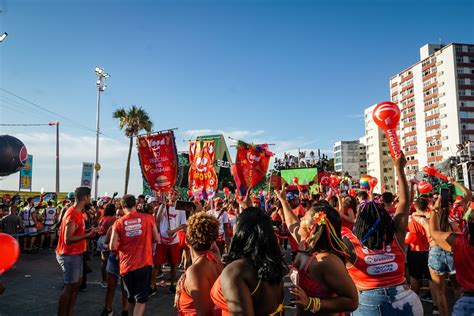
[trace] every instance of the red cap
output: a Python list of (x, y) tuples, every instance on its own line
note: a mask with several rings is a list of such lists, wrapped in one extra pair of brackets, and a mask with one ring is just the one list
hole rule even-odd
[(219, 197), (218, 197), (214, 199), (214, 203), (218, 204), (219, 203), (223, 203), (223, 200)]

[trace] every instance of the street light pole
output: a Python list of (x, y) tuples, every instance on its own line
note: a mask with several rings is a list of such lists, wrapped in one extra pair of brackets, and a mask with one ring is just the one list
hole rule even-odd
[(59, 121), (54, 121), (56, 122), (49, 122), (48, 125), (51, 126), (56, 126), (56, 184), (55, 188), (56, 196), (56, 200), (58, 197), (58, 195), (60, 191), (60, 182), (59, 153)]
[(99, 172), (101, 168), (99, 161), (99, 147), (100, 125), (100, 94), (106, 90), (107, 86), (105, 82), (110, 76), (108, 73), (105, 73), (103, 68), (96, 67), (95, 70), (97, 77), (96, 86), (97, 84), (97, 101), (96, 124), (96, 156), (94, 170), (95, 168), (95, 176), (94, 195), (94, 199), (97, 200), (98, 196), (98, 188)]

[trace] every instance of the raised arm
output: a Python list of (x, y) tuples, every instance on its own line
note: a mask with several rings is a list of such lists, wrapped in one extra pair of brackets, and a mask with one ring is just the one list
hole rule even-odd
[(464, 195), (462, 201), (461, 200), (461, 204), (466, 212), (469, 207), (469, 203), (471, 202), (472, 198), (472, 192), (464, 186), (458, 182), (452, 177), (451, 177), (447, 180), (463, 192)]
[(284, 185), (281, 190), (275, 190), (275, 193), (282, 205), (284, 221), (286, 224), (290, 233), (295, 240), (300, 244), (302, 240), (301, 236), (299, 234), (299, 230), (300, 222), (298, 218), (292, 211), (290, 206), (286, 200), (286, 191)]
[(395, 169), (398, 176), (399, 184), (399, 200), (393, 220), (394, 221), (395, 231), (399, 242), (403, 245), (408, 225), (409, 207), (409, 193), (408, 184), (405, 172), (406, 160), (405, 156), (402, 151), (399, 156), (393, 160)]

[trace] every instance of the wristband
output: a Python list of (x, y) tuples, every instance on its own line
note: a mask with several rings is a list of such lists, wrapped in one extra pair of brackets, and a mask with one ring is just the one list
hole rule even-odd
[(316, 313), (320, 310), (321, 306), (321, 302), (319, 298), (315, 297), (317, 298), (313, 298), (314, 305), (312, 309), (311, 310), (312, 313)]
[(312, 299), (313, 298), (309, 297), (309, 301), (308, 304), (304, 310), (307, 311), (308, 311), (312, 303)]

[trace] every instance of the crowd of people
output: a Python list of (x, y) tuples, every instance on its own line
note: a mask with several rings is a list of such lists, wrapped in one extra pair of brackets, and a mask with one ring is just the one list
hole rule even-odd
[(317, 157), (314, 151), (310, 151), (308, 155), (307, 155), (306, 151), (299, 151), (297, 157), (289, 153), (284, 153), (283, 158), (275, 158), (274, 163), (274, 168), (277, 170), (296, 168), (305, 168), (316, 167), (319, 169), (324, 170), (328, 167), (329, 161), (328, 156), (324, 154), (320, 155), (318, 150), (318, 155)]
[[(454, 315), (472, 315), (474, 310), (474, 215), (471, 211), (472, 192), (450, 177), (449, 182), (463, 192), (462, 196), (433, 193), (416, 196), (416, 182), (407, 180), (405, 173), (406, 160), (403, 154), (393, 160), (398, 180), (397, 196), (389, 191), (378, 194), (363, 189), (352, 195), (336, 189), (315, 192), (287, 191), (284, 186), (267, 195), (252, 195), (250, 188), (245, 196), (230, 196), (201, 201), (190, 198), (185, 209), (177, 190), (159, 197), (132, 196), (112, 197), (92, 203), (90, 188), (79, 187), (59, 205), (53, 201), (35, 203), (30, 198), (22, 203), (16, 198), (1, 208), (0, 230), (21, 238), (23, 252), (34, 252), (36, 247), (55, 247), (56, 259), (63, 272), (64, 287), (58, 303), (58, 315), (71, 315), (80, 289), (85, 286), (88, 252), (100, 252), (102, 285), (106, 290), (102, 315), (111, 315), (116, 286), (120, 283), (121, 291), (122, 315), (144, 315), (149, 296), (156, 295), (156, 286), (163, 286), (163, 264), (170, 267), (170, 292), (175, 294), (175, 305), (178, 315), (339, 315), (424, 315), (421, 299), (433, 305), (433, 314), (448, 315), (450, 308)], [(455, 305), (449, 308), (446, 297), (448, 279), (456, 300)], [(290, 294), (285, 297), (285, 280), (291, 281)], [(183, 272), (179, 278), (179, 267)]]

